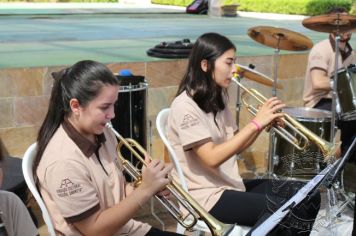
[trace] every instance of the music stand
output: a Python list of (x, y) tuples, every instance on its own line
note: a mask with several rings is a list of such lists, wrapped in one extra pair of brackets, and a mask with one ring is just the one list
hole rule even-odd
[(255, 228), (252, 229), (247, 235), (255, 236), (266, 235), (279, 224), (290, 211), (307, 197), (309, 193), (318, 188), (322, 183), (325, 178), (334, 168), (337, 165), (338, 161), (329, 165), (318, 174), (305, 185), (292, 197), (282, 206), (274, 213), (270, 216), (261, 224)]
[(291, 198), (281, 207), (261, 224), (257, 227), (252, 229), (248, 234), (253, 236), (266, 235), (279, 223), (283, 220), (283, 219), (290, 211), (307, 197), (309, 193), (313, 191), (322, 185), (330, 187), (335, 180), (337, 176), (341, 171), (353, 150), (356, 144), (356, 138), (355, 138), (344, 156), (333, 163), (329, 165), (311, 180), (304, 186)]

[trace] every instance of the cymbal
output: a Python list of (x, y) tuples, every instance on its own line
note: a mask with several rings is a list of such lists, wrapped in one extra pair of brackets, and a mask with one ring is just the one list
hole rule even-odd
[(341, 32), (350, 31), (354, 31), (356, 28), (356, 16), (351, 15), (339, 14), (330, 14), (326, 15), (323, 15), (315, 16), (307, 18), (302, 21), (303, 26), (309, 29), (320, 32), (324, 32), (328, 33), (337, 32), (338, 29), (340, 33)]
[(280, 49), (294, 51), (301, 51), (310, 49), (313, 45), (312, 41), (307, 37), (299, 33), (291, 31), (286, 29), (267, 26), (256, 26), (258, 27), (253, 27), (248, 30), (247, 34), (254, 40), (262, 44), (276, 49)]
[[(272, 79), (265, 75), (257, 71), (245, 66), (239, 64), (235, 64), (235, 65), (237, 69), (237, 73), (244, 75), (242, 76), (248, 79), (267, 86), (273, 87), (273, 79)], [(283, 89), (283, 86), (277, 82), (276, 87), (276, 88), (281, 89)]]

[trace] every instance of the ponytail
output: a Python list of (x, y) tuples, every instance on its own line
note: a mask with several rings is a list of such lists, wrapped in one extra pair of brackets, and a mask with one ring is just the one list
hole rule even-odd
[(50, 140), (62, 122), (64, 118), (65, 114), (62, 95), (62, 89), (61, 82), (62, 78), (65, 74), (66, 70), (63, 70), (59, 72), (54, 72), (51, 74), (54, 80), (49, 103), (48, 111), (43, 122), (38, 134), (37, 141), (37, 151), (34, 162), (33, 168), (34, 174), (40, 161), (40, 160), (43, 153)]

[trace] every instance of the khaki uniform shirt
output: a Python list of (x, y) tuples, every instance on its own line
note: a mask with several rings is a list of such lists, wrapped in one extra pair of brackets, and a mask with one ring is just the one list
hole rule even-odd
[(210, 168), (203, 164), (192, 150), (194, 146), (202, 144), (209, 141), (216, 143), (221, 143), (232, 137), (237, 129), (235, 122), (228, 108), (218, 113), (216, 117), (216, 121), (219, 127), (217, 127), (214, 121), (214, 117), (212, 113), (207, 114), (188, 96), (186, 92), (183, 92), (173, 101), (168, 119), (167, 128), (167, 137), (179, 159), (179, 162), (185, 177), (189, 191), (193, 198), (208, 211), (216, 204), (224, 190), (228, 189), (232, 189), (240, 191), (245, 191), (245, 187), (239, 174), (235, 155), (230, 158), (216, 169)]
[[(313, 83), (311, 79), (311, 71), (314, 69), (324, 70), (330, 79), (335, 69), (335, 53), (334, 46), (335, 42), (330, 38), (322, 41), (314, 45), (309, 54), (303, 94), (303, 99), (305, 107), (313, 107), (323, 98), (332, 98), (331, 86), (329, 91), (323, 90), (318, 90), (314, 88)], [(338, 68), (340, 69), (346, 67), (352, 63), (354, 56), (351, 48), (349, 44), (347, 44), (345, 53), (340, 51), (338, 62)], [(327, 82), (331, 82), (329, 78)]]
[[(63, 122), (50, 141), (47, 146), (38, 167), (37, 172), (41, 194), (48, 209), (58, 235), (82, 235), (71, 223), (84, 219), (99, 210), (102, 211), (111, 207), (118, 203), (125, 198), (125, 180), (121, 170), (121, 166), (115, 163), (117, 159), (116, 148), (117, 141), (111, 132), (105, 128), (104, 133), (97, 137), (98, 143), (94, 144), (79, 134), (69, 122)], [(134, 220), (130, 220), (114, 235), (134, 235), (141, 236), (146, 234), (150, 230), (150, 226)]]

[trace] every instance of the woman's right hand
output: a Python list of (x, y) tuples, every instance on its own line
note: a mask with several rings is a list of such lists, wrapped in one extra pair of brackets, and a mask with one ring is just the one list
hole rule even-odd
[(140, 186), (142, 188), (146, 190), (151, 194), (149, 195), (154, 195), (159, 192), (163, 190), (167, 184), (169, 184), (170, 180), (168, 177), (168, 175), (174, 166), (171, 164), (165, 164), (163, 161), (159, 160), (149, 160), (146, 156), (145, 160), (147, 164), (147, 165), (142, 171), (142, 182)]
[(257, 122), (264, 128), (272, 122), (276, 120), (277, 119), (281, 118), (285, 115), (281, 112), (277, 112), (284, 107), (285, 107), (285, 105), (282, 101), (275, 97), (271, 97), (273, 98), (268, 99), (259, 109), (256, 115), (255, 120)]

